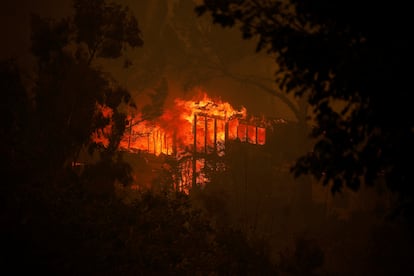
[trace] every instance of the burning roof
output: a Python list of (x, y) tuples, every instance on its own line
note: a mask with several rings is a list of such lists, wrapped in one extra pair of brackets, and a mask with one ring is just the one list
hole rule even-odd
[(149, 152), (158, 155), (162, 153), (167, 155), (176, 154), (187, 151), (209, 153), (213, 151), (222, 151), (225, 143), (228, 139), (233, 140), (238, 139), (241, 141), (261, 145), (265, 144), (265, 135), (266, 133), (264, 120), (247, 116), (247, 111), (244, 107), (239, 110), (232, 107), (228, 102), (224, 102), (220, 100), (213, 100), (205, 94), (198, 100), (191, 100), (175, 99), (174, 106), (167, 108), (161, 116), (151, 121), (142, 121), (139, 116), (130, 119), (130, 124), (120, 145), (121, 149), (130, 150), (140, 150)]

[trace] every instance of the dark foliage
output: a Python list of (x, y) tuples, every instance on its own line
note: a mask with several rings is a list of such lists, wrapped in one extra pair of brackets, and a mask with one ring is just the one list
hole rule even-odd
[(353, 190), (358, 190), (362, 182), (371, 185), (383, 177), (390, 189), (397, 192), (400, 197), (399, 204), (409, 217), (412, 217), (413, 179), (409, 161), (414, 152), (413, 141), (414, 118), (409, 99), (409, 59), (411, 48), (409, 33), (410, 12), (406, 5), (400, 1), (391, 4), (386, 2), (376, 3), (356, 1), (277, 1), (230, 0), (226, 1), (213, 1), (207, 0), (195, 10), (200, 15), (210, 12), (215, 22), (225, 27), (238, 26), (246, 39), (254, 37), (258, 39), (257, 50), (264, 50), (274, 54), (279, 68), (276, 75), (276, 80), (281, 90), (305, 97), (313, 108), (314, 120), (316, 124), (311, 134), (316, 141), (313, 150), (298, 160), (292, 170), (297, 175), (309, 173), (321, 180), (326, 185), (330, 184), (333, 192), (340, 191), (344, 185)]
[[(2, 250), (1, 269), (4, 274), (81, 275), (215, 275), (219, 274), (256, 275), (275, 275), (275, 268), (265, 255), (256, 253), (241, 234), (215, 229), (202, 212), (192, 208), (188, 195), (162, 190), (157, 193), (141, 192), (129, 206), (117, 196), (116, 187), (132, 182), (131, 168), (117, 148), (127, 123), (122, 106), (134, 106), (130, 94), (106, 73), (94, 66), (96, 58), (118, 58), (127, 45), (131, 47), (142, 46), (142, 41), (136, 21), (127, 8), (117, 4), (99, 1), (74, 1), (75, 16), (60, 20), (47, 19), (32, 15), (32, 53), (36, 60), (37, 69), (30, 85), (26, 86), (22, 79), (22, 71), (13, 60), (0, 61), (0, 90), (2, 94), (0, 151), (5, 170), (1, 186), (0, 231)], [(167, 92), (166, 82), (162, 82), (153, 97), (153, 104), (146, 109), (149, 116), (158, 117)], [(87, 149), (92, 153), (89, 164), (76, 164), (77, 157)], [(104, 134), (109, 141), (105, 146), (90, 139), (94, 133)], [(169, 175), (159, 175), (160, 186), (173, 182)], [(102, 111), (102, 107), (110, 109), (109, 115)], [(109, 134), (103, 131), (111, 125)]]
[(88, 179), (80, 178), (69, 169), (62, 177), (58, 187), (48, 186), (46, 190), (32, 192), (18, 208), (24, 213), (14, 212), (2, 217), (3, 228), (1, 234), (8, 239), (3, 241), (3, 249), (7, 253), (3, 260), (3, 271), (14, 271), (18, 273), (40, 273), (48, 275), (115, 275), (121, 273), (127, 275), (186, 275), (190, 274), (205, 275), (215, 274), (246, 275), (275, 275), (275, 268), (264, 256), (259, 254), (249, 245), (241, 234), (233, 231), (214, 229), (207, 218), (203, 214), (192, 207), (187, 195), (179, 193), (159, 193), (141, 192), (132, 204), (126, 205), (113, 196), (113, 192), (90, 189)]
[(315, 241), (309, 240), (302, 238), (296, 240), (294, 252), (282, 252), (280, 257), (281, 259), (280, 263), (281, 270), (285, 272), (289, 275), (319, 275), (316, 271), (324, 262), (324, 254), (322, 250)]
[[(36, 146), (27, 150), (31, 152), (30, 160), (42, 165), (36, 169), (47, 168), (46, 174), (70, 165), (77, 160), (80, 151), (89, 148), (92, 152), (97, 149), (105, 151), (103, 158), (107, 159), (116, 152), (127, 123), (126, 116), (122, 110), (122, 106), (128, 105), (134, 107), (130, 94), (106, 73), (92, 64), (96, 57), (107, 58), (117, 58), (124, 52), (126, 45), (137, 47), (142, 45), (141, 35), (136, 20), (127, 7), (104, 1), (74, 1), (75, 16), (59, 20), (54, 20), (32, 15), (31, 26), (32, 53), (36, 58), (38, 67), (36, 79), (31, 92), (33, 100), (31, 108), (30, 122), (27, 127), (26, 134)], [(98, 133), (108, 140), (106, 147), (98, 147), (95, 142), (91, 140), (91, 136)], [(104, 114), (101, 108), (107, 108), (111, 110), (110, 116)], [(110, 134), (103, 131), (111, 125)], [(115, 47), (110, 49), (105, 45), (109, 43)]]
[(134, 47), (139, 47), (143, 45), (142, 35), (136, 19), (131, 13), (128, 7), (122, 5), (114, 2), (107, 2), (103, 0), (95, 0), (91, 1), (79, 0), (75, 0), (73, 5), (75, 10), (74, 23), (76, 30), (75, 38), (77, 42), (86, 44), (90, 62), (95, 56), (106, 58), (117, 58), (121, 57), (123, 51), (127, 46)]

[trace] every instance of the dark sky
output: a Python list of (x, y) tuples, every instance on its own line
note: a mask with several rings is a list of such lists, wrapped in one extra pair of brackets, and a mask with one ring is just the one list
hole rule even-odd
[[(43, 16), (59, 18), (71, 14), (72, 0), (16, 0), (14, 1), (6, 1), (0, 10), (1, 19), (0, 26), (0, 34), (2, 38), (2, 42), (0, 46), (0, 58), (17, 57), (20, 61), (29, 60), (28, 51), (30, 47), (30, 13), (36, 13)], [(281, 117), (292, 119), (290, 113), (283, 104), (278, 103), (278, 101), (267, 93), (253, 87), (227, 79), (215, 79), (202, 84), (209, 89), (214, 96), (220, 96), (224, 100), (230, 101), (236, 107), (242, 105), (246, 107), (249, 113), (253, 113), (258, 115), (262, 113), (268, 116)], [(144, 38), (144, 48), (137, 51), (146, 51), (150, 48), (155, 49), (160, 46), (168, 55), (168, 45), (157, 45), (156, 34), (147, 32), (153, 32), (148, 28), (158, 24), (166, 24), (165, 17), (159, 17), (159, 23), (157, 19), (160, 14), (155, 10), (166, 3), (170, 4), (179, 2), (181, 0), (123, 0), (121, 1), (129, 6), (138, 19)], [(241, 57), (239, 64), (234, 64), (234, 68), (244, 71), (251, 75), (252, 73), (262, 72), (264, 67), (272, 63), (270, 59), (263, 63), (263, 56), (254, 55), (254, 47), (251, 47), (252, 55), (248, 57)], [(129, 73), (118, 72), (122, 79), (123, 84), (133, 91), (135, 83), (140, 79), (133, 79), (134, 72), (129, 71)], [(233, 35), (231, 40), (222, 42), (238, 47), (248, 42), (244, 41), (239, 38), (236, 42)], [(235, 28), (228, 32), (238, 32)], [(269, 73), (266, 77), (272, 77)], [(149, 11), (154, 12), (150, 15)]]

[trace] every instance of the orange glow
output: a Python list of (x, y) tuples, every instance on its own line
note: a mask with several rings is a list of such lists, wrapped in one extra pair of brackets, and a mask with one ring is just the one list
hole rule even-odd
[[(204, 93), (200, 96), (192, 100), (175, 99), (173, 106), (165, 110), (162, 116), (150, 122), (140, 120), (141, 115), (136, 116), (128, 127), (120, 146), (123, 149), (134, 151), (141, 150), (157, 155), (162, 154), (179, 154), (182, 152), (190, 152), (209, 153), (222, 150), (225, 143), (226, 135), (226, 123), (228, 128), (228, 135), (227, 139), (233, 140), (242, 136), (238, 133), (239, 119), (246, 119), (247, 112), (245, 108), (237, 110), (231, 106), (228, 102), (224, 102), (219, 99), (211, 99)], [(239, 139), (245, 142), (246, 139)], [(255, 129), (255, 126), (250, 126)]]
[(113, 115), (113, 111), (111, 108), (97, 104), (97, 106), (96, 113), (100, 115), (104, 118), (110, 119), (110, 123), (107, 125), (102, 129), (97, 130), (96, 132), (92, 133), (91, 137), (92, 141), (93, 141), (98, 144), (101, 144), (106, 147), (109, 145), (109, 141), (108, 136), (111, 133), (112, 129), (112, 122), (111, 118)]
[[(224, 102), (220, 99), (212, 99), (205, 93), (202, 93), (190, 100), (186, 100), (178, 98), (174, 100), (174, 104), (165, 108), (162, 115), (150, 121), (142, 120), (142, 113), (134, 117), (128, 116), (129, 123), (120, 144), (120, 149), (132, 152), (144, 151), (157, 156), (162, 154), (173, 156), (179, 161), (180, 175), (175, 178), (174, 188), (187, 193), (193, 184), (202, 185), (209, 181), (204, 171), (206, 164), (205, 156), (212, 154), (223, 156), (226, 143), (231, 140), (237, 140), (251, 144), (264, 145), (266, 140), (265, 120), (247, 116), (247, 110), (243, 107), (239, 110), (232, 107), (228, 102)], [(112, 129), (108, 128), (94, 134), (93, 139), (105, 145), (107, 144), (106, 135)], [(111, 117), (111, 109), (100, 107), (103, 116)], [(132, 187), (136, 189), (137, 185)]]
[(257, 144), (262, 145), (264, 145), (266, 141), (266, 129), (264, 128), (259, 128), (258, 126), (257, 131)]

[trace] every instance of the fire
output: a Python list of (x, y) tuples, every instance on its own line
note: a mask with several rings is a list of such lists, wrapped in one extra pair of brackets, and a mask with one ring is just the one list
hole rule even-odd
[[(235, 109), (231, 104), (220, 99), (212, 99), (205, 92), (190, 100), (186, 100), (178, 98), (174, 100), (174, 104), (165, 108), (161, 116), (150, 121), (142, 119), (142, 114), (129, 118), (129, 124), (126, 129), (124, 136), (120, 144), (120, 149), (131, 152), (146, 152), (158, 156), (162, 154), (180, 160), (179, 164), (180, 176), (176, 178), (174, 186), (181, 191), (188, 191), (192, 185), (206, 183), (208, 179), (203, 170), (206, 166), (206, 159), (208, 155), (223, 156), (226, 143), (231, 140), (237, 140), (251, 144), (264, 145), (266, 141), (266, 130), (264, 126), (264, 120), (248, 116), (246, 108)], [(110, 112), (102, 107), (103, 116), (109, 116)], [(99, 135), (93, 138), (99, 142)], [(220, 168), (219, 164), (215, 169)]]
[(174, 106), (166, 109), (162, 115), (153, 121), (141, 121), (139, 115), (135, 118), (131, 120), (124, 137), (120, 145), (121, 149), (135, 151), (145, 151), (156, 155), (165, 154), (170, 155), (185, 152), (202, 152), (206, 153), (219, 152), (223, 152), (226, 139), (234, 140), (237, 139), (254, 144), (263, 145), (265, 142), (265, 128), (258, 126), (247, 120), (247, 110), (243, 107), (239, 110), (232, 107), (228, 102), (224, 102), (219, 99), (212, 99), (204, 93), (201, 99), (185, 100), (177, 98), (174, 102)]

